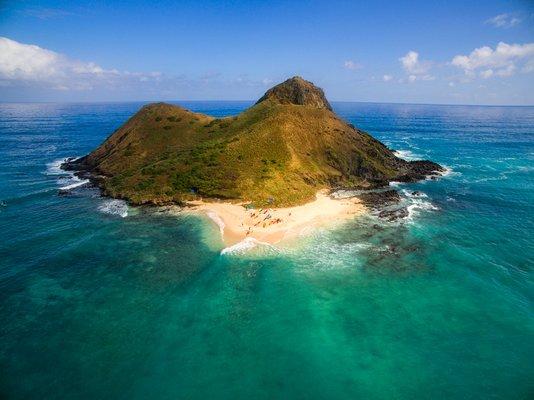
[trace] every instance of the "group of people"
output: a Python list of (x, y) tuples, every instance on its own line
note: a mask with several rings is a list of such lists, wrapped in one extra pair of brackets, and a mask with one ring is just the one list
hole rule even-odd
[(260, 209), (257, 211), (252, 211), (249, 217), (254, 220), (258, 219), (253, 226), (249, 226), (246, 233), (247, 237), (253, 231), (253, 227), (257, 227), (261, 225), (264, 228), (270, 225), (277, 224), (282, 222), (282, 218), (273, 218), (269, 209)]

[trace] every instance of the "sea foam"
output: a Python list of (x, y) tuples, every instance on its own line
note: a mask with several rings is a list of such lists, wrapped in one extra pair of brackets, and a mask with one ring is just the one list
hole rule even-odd
[(117, 215), (123, 218), (128, 217), (128, 207), (127, 203), (123, 200), (115, 199), (108, 200), (104, 200), (98, 208), (98, 210), (106, 214)]
[(463, 175), (460, 172), (456, 171), (453, 170), (452, 167), (445, 165), (443, 165), (444, 171), (439, 171), (438, 174), (439, 177), (451, 177)]
[(397, 150), (393, 153), (400, 158), (408, 161), (419, 160), (423, 158), (423, 156), (416, 154), (409, 150)]
[(79, 178), (71, 171), (66, 171), (60, 167), (66, 162), (75, 160), (78, 158), (61, 158), (53, 161), (47, 164), (47, 168), (45, 172), (46, 175), (57, 176), (56, 184), (59, 186), (59, 190), (64, 192), (80, 187), (89, 183), (89, 180), (83, 180)]
[(421, 212), (426, 211), (438, 211), (439, 207), (436, 206), (429, 201), (421, 198), (415, 198), (411, 197), (411, 204), (407, 206), (408, 214), (409, 215), (405, 218), (409, 221), (413, 221), (414, 217)]
[(68, 174), (68, 172), (64, 170), (61, 169), (61, 165), (67, 161), (67, 159), (58, 159), (46, 164), (47, 168), (45, 172), (46, 175), (64, 175)]
[(227, 255), (242, 254), (247, 252), (256, 247), (261, 246), (269, 249), (270, 250), (274, 250), (278, 252), (278, 249), (274, 246), (268, 243), (259, 241), (256, 239), (248, 237), (241, 241), (231, 246), (225, 248), (221, 251), (220, 255)]
[(59, 190), (62, 191), (68, 191), (87, 184), (91, 181), (87, 180), (82, 180), (74, 176), (73, 176), (71, 180), (74, 183), (70, 183), (65, 186), (60, 187)]
[(211, 212), (207, 212), (207, 216), (218, 225), (221, 235), (222, 237), (224, 234), (224, 232), (225, 224), (218, 214), (210, 211)]

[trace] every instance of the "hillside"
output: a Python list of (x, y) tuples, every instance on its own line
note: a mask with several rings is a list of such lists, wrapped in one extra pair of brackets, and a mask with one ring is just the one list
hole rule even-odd
[(145, 106), (116, 131), (99, 147), (88, 155), (66, 165), (66, 169), (74, 169), (90, 175), (106, 195), (126, 199), (134, 204), (150, 204), (181, 203), (199, 196), (251, 202), (259, 206), (267, 204), (283, 206), (303, 203), (313, 198), (318, 190), (326, 188), (373, 188), (386, 185), (390, 181), (415, 181), (441, 169), (440, 165), (427, 161), (407, 162), (395, 156), (391, 150), (368, 134), (343, 121), (332, 110), (321, 89), (299, 77), (294, 77), (272, 88), (253, 106), (236, 116), (216, 119), (206, 115), (191, 112), (178, 106), (160, 103)]

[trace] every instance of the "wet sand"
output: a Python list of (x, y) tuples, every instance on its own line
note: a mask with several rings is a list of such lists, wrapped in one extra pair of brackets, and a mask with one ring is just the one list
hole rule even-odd
[(189, 212), (199, 212), (203, 213), (213, 220), (219, 227), (224, 243), (230, 246), (249, 238), (265, 243), (276, 244), (286, 239), (304, 234), (312, 228), (343, 221), (365, 213), (367, 208), (356, 198), (340, 199), (331, 198), (325, 191), (317, 192), (315, 201), (295, 207), (246, 209), (243, 204), (239, 204), (224, 202), (207, 202), (202, 200), (191, 202)]

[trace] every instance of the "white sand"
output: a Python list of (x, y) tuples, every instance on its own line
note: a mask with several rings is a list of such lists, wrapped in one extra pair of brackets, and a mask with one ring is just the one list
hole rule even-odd
[(366, 210), (359, 200), (354, 198), (342, 199), (332, 199), (326, 192), (322, 191), (317, 193), (315, 201), (299, 206), (284, 208), (247, 209), (241, 204), (235, 204), (224, 202), (207, 202), (199, 200), (190, 203), (190, 211), (204, 213), (219, 226), (225, 245), (230, 246), (247, 238), (251, 238), (261, 242), (274, 244), (294, 236), (302, 234), (314, 227), (336, 223), (363, 214)]

